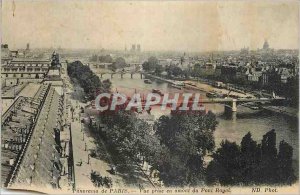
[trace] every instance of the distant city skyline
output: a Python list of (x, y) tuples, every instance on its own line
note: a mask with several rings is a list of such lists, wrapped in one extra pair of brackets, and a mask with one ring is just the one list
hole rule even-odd
[(238, 50), (247, 46), (251, 50), (263, 47), (264, 43), (267, 39), (271, 49), (299, 49), (299, 5), (297, 1), (266, 1), (262, 2), (256, 1), (252, 2), (244, 1), (216, 1), (212, 2), (202, 1), (190, 1), (186, 2), (176, 1), (161, 2), (155, 1), (151, 2), (145, 1), (140, 2), (122, 1), (83, 1), (79, 0), (73, 1), (18, 1), (4, 0), (2, 7), (2, 43), (7, 43), (10, 48), (26, 48), (26, 44), (30, 43), (30, 48), (46, 48), (97, 49), (124, 50), (124, 44), (129, 50), (133, 44), (139, 44), (143, 51), (181, 51), (192, 52)]

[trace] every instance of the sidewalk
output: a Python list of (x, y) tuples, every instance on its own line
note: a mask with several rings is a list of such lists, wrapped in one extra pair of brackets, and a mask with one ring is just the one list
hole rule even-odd
[[(96, 145), (93, 138), (87, 135), (88, 133), (88, 129), (84, 127), (83, 123), (81, 126), (79, 115), (80, 110), (80, 106), (76, 107), (77, 103), (73, 100), (71, 100), (72, 105), (75, 109), (74, 114), (74, 121), (71, 122), (71, 129), (73, 145), (73, 153), (75, 169), (75, 182), (76, 190), (81, 189), (96, 189), (93, 184), (90, 178), (91, 170), (99, 172), (102, 177), (107, 176), (112, 178), (113, 183), (113, 187), (124, 187), (124, 183), (122, 182), (122, 178), (116, 175), (112, 175), (106, 171), (110, 169), (109, 164), (102, 160), (96, 159), (89, 156), (89, 149), (96, 149)], [(78, 166), (80, 162), (82, 162), (81, 166)]]

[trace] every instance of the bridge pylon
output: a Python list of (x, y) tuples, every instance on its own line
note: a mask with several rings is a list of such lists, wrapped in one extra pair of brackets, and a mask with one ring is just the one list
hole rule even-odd
[(236, 99), (232, 99), (232, 101), (227, 103), (225, 103), (224, 108), (225, 113), (228, 113), (237, 112), (237, 101)]
[(231, 106), (232, 112), (237, 112), (237, 100), (235, 99), (232, 100), (232, 105)]

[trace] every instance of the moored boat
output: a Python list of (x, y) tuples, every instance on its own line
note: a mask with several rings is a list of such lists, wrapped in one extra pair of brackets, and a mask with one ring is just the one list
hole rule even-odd
[(144, 83), (149, 84), (153, 83), (152, 82), (151, 80), (147, 79), (146, 80), (145, 78)]
[(206, 95), (208, 98), (217, 98), (221, 96), (217, 93), (215, 92), (207, 92)]
[(160, 95), (161, 96), (165, 95), (158, 89), (152, 89), (152, 93), (155, 93)]
[(181, 90), (182, 88), (182, 86), (177, 86), (179, 85), (172, 84), (171, 86), (173, 87)]

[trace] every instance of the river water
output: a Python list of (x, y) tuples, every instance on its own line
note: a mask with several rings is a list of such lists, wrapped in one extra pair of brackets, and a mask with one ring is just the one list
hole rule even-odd
[[(217, 115), (218, 125), (214, 134), (215, 137), (216, 147), (220, 146), (221, 141), (226, 139), (230, 141), (236, 141), (239, 145), (244, 135), (250, 131), (254, 140), (260, 142), (263, 135), (272, 129), (276, 129), (277, 139), (277, 146), (281, 140), (284, 140), (294, 148), (293, 156), (295, 167), (297, 167), (299, 153), (298, 124), (297, 120), (278, 114), (262, 111), (253, 110), (242, 106), (238, 106), (238, 110), (236, 114), (228, 116), (224, 114), (224, 104), (205, 104), (206, 110), (210, 110)], [(112, 89), (115, 91), (132, 94), (136, 91), (136, 92), (144, 94), (150, 93), (154, 89), (160, 89), (163, 93), (188, 92), (201, 93), (205, 98), (205, 93), (203, 92), (188, 90), (184, 89), (180, 90), (173, 87), (169, 84), (158, 80), (153, 80), (152, 84), (145, 84), (138, 74), (134, 75), (131, 79), (129, 74), (123, 75), (122, 79), (120, 75), (116, 75), (111, 79), (111, 75), (105, 74), (102, 79), (110, 79), (112, 83)], [(169, 114), (168, 110), (162, 112), (159, 107), (152, 109), (152, 114), (157, 118), (163, 114)]]

